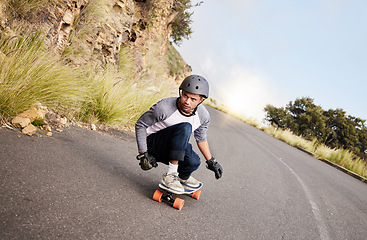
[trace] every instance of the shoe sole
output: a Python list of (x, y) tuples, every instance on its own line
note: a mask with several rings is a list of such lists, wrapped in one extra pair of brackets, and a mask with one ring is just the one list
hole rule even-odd
[(181, 183), (184, 188), (192, 191), (196, 191), (202, 188), (203, 184), (200, 182), (198, 187), (193, 187), (184, 183)]

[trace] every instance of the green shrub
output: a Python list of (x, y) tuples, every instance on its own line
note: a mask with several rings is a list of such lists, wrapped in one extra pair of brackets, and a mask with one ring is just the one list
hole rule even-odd
[(171, 37), (174, 43), (178, 45), (182, 43), (183, 39), (189, 39), (189, 38), (193, 31), (192, 30), (190, 26), (192, 22), (192, 19), (191, 19), (193, 12), (189, 12), (189, 8), (190, 9), (195, 6), (200, 6), (202, 2), (202, 1), (193, 6), (190, 0), (174, 0), (172, 10), (176, 15), (175, 19), (172, 23), (172, 30)]

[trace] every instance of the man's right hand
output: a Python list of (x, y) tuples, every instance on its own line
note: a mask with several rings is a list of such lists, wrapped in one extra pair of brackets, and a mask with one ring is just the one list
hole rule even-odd
[(154, 167), (157, 167), (158, 165), (155, 158), (147, 152), (143, 152), (145, 153), (141, 153), (137, 156), (137, 160), (141, 161), (139, 163), (139, 164), (143, 170), (149, 170)]

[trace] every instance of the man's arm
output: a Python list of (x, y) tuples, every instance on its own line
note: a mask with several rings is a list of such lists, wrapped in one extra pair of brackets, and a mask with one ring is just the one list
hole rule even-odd
[(138, 150), (141, 154), (148, 150), (147, 143), (147, 128), (153, 125), (158, 122), (163, 121), (177, 110), (176, 104), (177, 98), (166, 98), (161, 100), (155, 104), (146, 112), (140, 117), (135, 125), (136, 134), (136, 138), (138, 146)]
[(148, 151), (147, 143), (147, 128), (155, 123), (159, 121), (162, 116), (161, 111), (161, 105), (162, 100), (155, 104), (139, 118), (135, 125), (136, 138), (137, 142), (138, 148), (139, 153), (143, 153)]
[(204, 142), (197, 142), (197, 144), (200, 150), (204, 156), (206, 160), (207, 168), (215, 173), (215, 177), (218, 179), (222, 177), (223, 172), (223, 168), (222, 167), (212, 156), (210, 152), (209, 145), (207, 141), (202, 141)]
[(207, 161), (211, 159), (212, 157), (209, 147), (209, 145), (207, 141), (202, 141), (204, 142), (197, 142), (198, 147), (201, 152)]
[(147, 134), (146, 129), (148, 128), (149, 124), (150, 123), (146, 123), (149, 118), (145, 116), (149, 114), (148, 111), (141, 116), (135, 125), (136, 140), (137, 140), (138, 150), (141, 154), (142, 153), (147, 151), (147, 141), (146, 143)]

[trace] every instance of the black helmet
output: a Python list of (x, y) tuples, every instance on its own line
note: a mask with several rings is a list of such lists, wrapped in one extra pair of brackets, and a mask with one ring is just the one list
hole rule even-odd
[(191, 75), (187, 77), (186, 77), (179, 87), (179, 90), (183, 90), (190, 93), (200, 95), (206, 98), (208, 98), (209, 94), (209, 85), (207, 81), (204, 77), (197, 75)]

